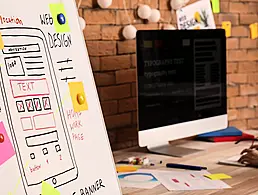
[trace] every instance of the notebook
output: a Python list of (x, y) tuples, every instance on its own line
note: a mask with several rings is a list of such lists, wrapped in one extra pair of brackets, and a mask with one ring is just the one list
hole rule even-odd
[(240, 159), (241, 155), (235, 155), (237, 156), (233, 156), (226, 159), (221, 160), (217, 163), (225, 165), (239, 166), (244, 167), (247, 165), (245, 164), (239, 163), (238, 160)]

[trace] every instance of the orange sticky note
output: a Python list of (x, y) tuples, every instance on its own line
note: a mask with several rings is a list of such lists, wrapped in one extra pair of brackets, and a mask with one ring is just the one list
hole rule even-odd
[(0, 50), (4, 49), (4, 44), (1, 33), (0, 34)]
[(226, 37), (230, 37), (231, 35), (231, 22), (229, 21), (226, 21), (222, 22), (222, 27), (225, 31), (226, 33)]
[(82, 82), (70, 82), (69, 84), (68, 82), (70, 93), (70, 94), (72, 101), (73, 107), (75, 112), (79, 112), (81, 111), (88, 110), (88, 106), (86, 96), (84, 91), (84, 87)]
[(117, 165), (116, 170), (118, 173), (123, 172), (134, 172), (138, 170), (138, 168), (134, 166), (128, 166), (124, 165), (126, 166), (118, 166)]
[(249, 25), (251, 37), (251, 39), (255, 39), (258, 38), (258, 23), (254, 23)]

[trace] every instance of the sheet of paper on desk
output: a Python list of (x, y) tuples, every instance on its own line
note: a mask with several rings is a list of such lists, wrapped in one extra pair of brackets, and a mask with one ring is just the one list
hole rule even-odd
[(206, 171), (156, 171), (152, 173), (167, 189), (171, 191), (176, 190), (204, 190), (215, 189), (219, 189), (232, 188), (224, 182), (220, 180), (211, 180), (203, 175), (206, 175), (210, 173)]
[(147, 189), (151, 189), (159, 185), (160, 185), (160, 183), (154, 176), (151, 171), (152, 170), (137, 170), (139, 171), (124, 173), (119, 173), (118, 176), (120, 183), (120, 184), (122, 188), (126, 187), (135, 188)]

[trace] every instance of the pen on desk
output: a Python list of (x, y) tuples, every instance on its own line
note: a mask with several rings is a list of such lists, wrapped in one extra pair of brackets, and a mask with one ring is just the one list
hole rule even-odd
[(206, 169), (208, 168), (199, 166), (185, 165), (181, 164), (167, 163), (166, 166), (168, 168), (177, 168), (181, 169), (194, 170), (208, 170)]

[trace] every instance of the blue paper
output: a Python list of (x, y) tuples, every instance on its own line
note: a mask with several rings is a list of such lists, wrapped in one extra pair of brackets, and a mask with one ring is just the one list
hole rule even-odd
[(228, 128), (216, 131), (211, 132), (198, 135), (197, 134), (197, 138), (215, 137), (233, 136), (242, 136), (242, 131), (234, 127), (228, 127)]

